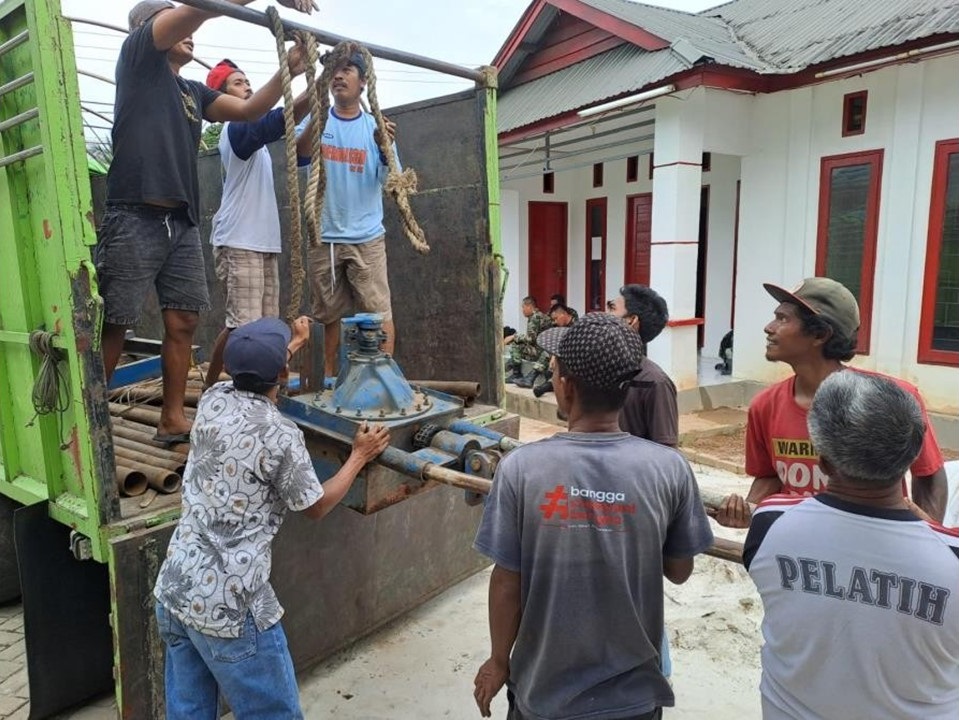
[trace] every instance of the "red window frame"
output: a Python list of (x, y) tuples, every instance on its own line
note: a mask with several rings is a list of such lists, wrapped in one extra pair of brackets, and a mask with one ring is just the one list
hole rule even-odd
[(638, 179), (639, 156), (633, 156), (627, 157), (626, 170), (626, 182), (636, 182)]
[[(866, 125), (868, 101), (868, 91), (863, 90), (843, 95), (843, 102), (842, 127), (842, 137), (854, 136), (864, 134)], [(862, 123), (860, 129), (850, 129), (849, 125), (851, 118), (851, 108), (852, 102), (858, 98), (862, 98), (863, 105), (862, 114)]]
[(872, 169), (867, 201), (860, 283), (860, 296), (859, 300), (860, 322), (856, 352), (865, 355), (870, 353), (871, 323), (880, 201), (884, 150), (875, 150), (823, 157), (821, 162), (816, 264), (816, 276), (825, 276), (827, 266), (829, 218), (832, 170), (843, 167), (868, 164)]
[(604, 163), (600, 162), (593, 165), (592, 172), (592, 180), (594, 188), (598, 188), (603, 186), (604, 178)]
[(936, 301), (944, 225), (949, 156), (959, 152), (959, 138), (937, 141), (935, 148), (925, 266), (919, 336), (918, 362), (926, 364), (939, 364), (959, 367), (959, 352), (933, 349), (932, 344)]

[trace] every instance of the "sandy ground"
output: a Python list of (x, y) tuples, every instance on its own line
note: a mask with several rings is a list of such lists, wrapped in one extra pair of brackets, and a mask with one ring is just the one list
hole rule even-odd
[[(480, 718), (471, 695), (473, 675), (488, 654), (487, 593), (489, 570), (479, 573), (299, 677), (304, 714), (308, 718), (342, 718), (352, 720), (427, 720)], [(751, 720), (761, 718), (758, 692), (761, 603), (750, 580), (740, 566), (701, 556), (691, 579), (681, 587), (667, 584), (665, 607), (667, 630), (671, 639), (676, 708), (667, 712), (669, 719)], [(748, 481), (742, 476), (694, 464), (700, 486), (718, 490), (743, 489)], [(112, 720), (116, 713), (112, 698), (104, 698), (82, 709), (62, 716), (62, 720)], [(524, 420), (524, 439), (530, 440), (554, 433), (558, 428)], [(505, 718), (505, 691), (493, 702), (494, 717)], [(714, 527), (717, 534), (741, 541), (745, 533)]]

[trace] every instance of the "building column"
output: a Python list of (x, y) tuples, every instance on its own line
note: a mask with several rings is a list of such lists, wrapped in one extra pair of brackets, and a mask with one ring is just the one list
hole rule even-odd
[(665, 97), (657, 100), (655, 123), (650, 285), (669, 303), (670, 325), (648, 346), (649, 357), (663, 368), (680, 390), (696, 386), (698, 375), (697, 331), (703, 319), (695, 317), (700, 203), (702, 172), (704, 90), (697, 87), (686, 97)]

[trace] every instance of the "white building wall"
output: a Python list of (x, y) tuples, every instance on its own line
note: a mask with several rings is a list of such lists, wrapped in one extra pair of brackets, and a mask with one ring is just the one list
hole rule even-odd
[[(769, 281), (791, 286), (815, 272), (820, 160), (823, 156), (878, 149), (884, 150), (879, 217), (870, 356), (856, 358), (855, 365), (893, 374), (918, 384), (931, 408), (955, 412), (959, 403), (959, 368), (918, 364), (916, 358), (935, 141), (959, 136), (959, 61), (953, 56), (879, 70), (865, 75), (755, 98), (750, 130), (753, 145), (743, 160), (736, 318), (735, 375), (768, 382), (788, 375), (790, 368), (765, 362), (763, 326), (769, 321), (775, 303), (760, 286)], [(841, 132), (843, 94), (868, 89), (865, 134), (843, 138)]]
[(721, 339), (731, 327), (733, 263), (736, 213), (736, 187), (740, 171), (740, 161), (738, 157), (714, 153), (711, 157), (711, 172), (703, 174), (703, 184), (709, 186), (709, 206), (706, 269), (706, 292), (705, 325), (703, 356), (716, 357)]

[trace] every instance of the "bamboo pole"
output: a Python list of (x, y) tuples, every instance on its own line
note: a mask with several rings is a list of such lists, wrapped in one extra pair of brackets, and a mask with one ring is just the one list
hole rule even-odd
[(143, 472), (120, 463), (116, 463), (116, 482), (118, 490), (122, 495), (130, 497), (143, 494), (148, 487), (146, 475)]

